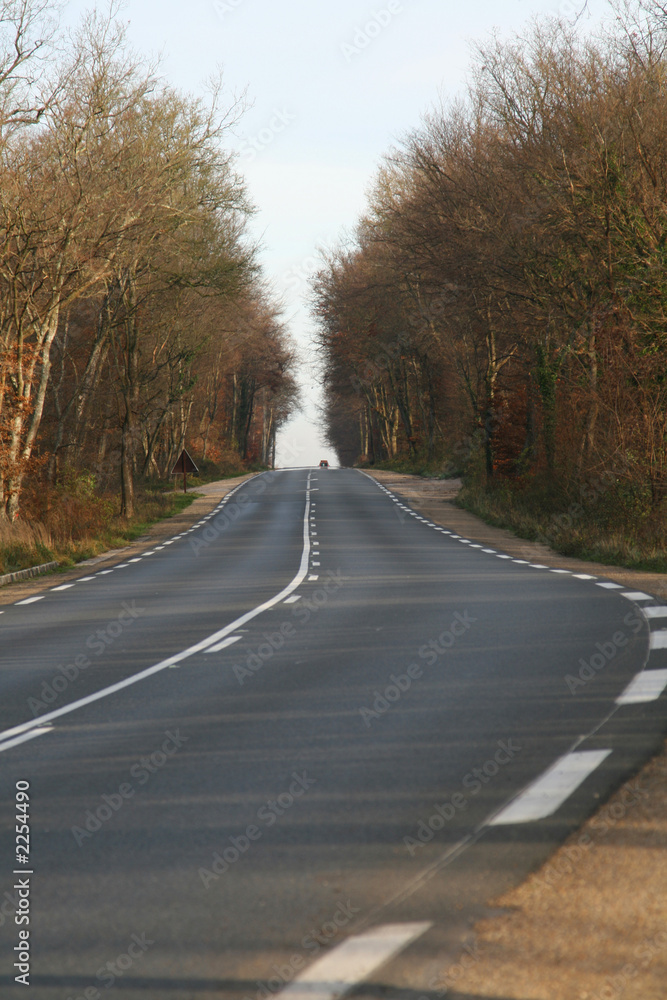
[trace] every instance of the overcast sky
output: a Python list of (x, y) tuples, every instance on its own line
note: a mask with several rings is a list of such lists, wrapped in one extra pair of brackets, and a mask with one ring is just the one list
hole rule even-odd
[[(309, 465), (333, 454), (321, 441), (315, 359), (310, 340), (314, 328), (308, 312), (308, 277), (315, 269), (317, 246), (331, 244), (357, 221), (381, 156), (441, 97), (448, 99), (464, 90), (473, 42), (483, 40), (496, 28), (504, 35), (520, 29), (535, 15), (573, 17), (582, 10), (581, 27), (594, 27), (609, 10), (605, 0), (552, 0), (381, 0), (375, 3), (356, 0), (192, 0), (127, 0), (120, 16), (129, 23), (129, 40), (142, 52), (162, 55), (162, 74), (173, 84), (192, 93), (204, 92), (206, 78), (222, 67), (229, 94), (246, 92), (249, 105), (233, 140), (257, 213), (252, 225), (262, 241), (265, 271), (285, 303), (285, 314), (301, 352), (304, 413), (289, 423), (278, 438), (277, 465)], [(73, 22), (90, 4), (73, 0), (66, 8), (66, 19)]]

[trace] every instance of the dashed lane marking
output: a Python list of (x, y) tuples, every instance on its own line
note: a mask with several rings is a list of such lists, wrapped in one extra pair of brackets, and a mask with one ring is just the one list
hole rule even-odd
[(338, 1000), (363, 983), (372, 973), (395, 957), (410, 944), (421, 936), (433, 925), (429, 921), (382, 925), (364, 933), (351, 936), (312, 964), (277, 995), (282, 1000)]
[(667, 669), (648, 669), (639, 674), (633, 679), (620, 696), (616, 699), (616, 703), (620, 705), (644, 703), (656, 700), (661, 696), (667, 684)]
[(575, 751), (560, 758), (535, 781), (489, 821), (491, 826), (530, 822), (551, 816), (560, 806), (609, 755), (611, 750), (597, 750)]

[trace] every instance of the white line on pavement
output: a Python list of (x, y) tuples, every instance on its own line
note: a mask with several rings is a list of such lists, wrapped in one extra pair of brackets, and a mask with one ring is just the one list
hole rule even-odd
[(650, 669), (644, 671), (636, 676), (616, 700), (619, 705), (643, 703), (658, 700), (667, 685), (667, 669)]
[(338, 1000), (364, 981), (373, 972), (393, 958), (415, 940), (423, 935), (431, 926), (430, 921), (383, 925), (358, 935), (353, 935), (325, 955), (318, 959), (277, 995), (282, 1000)]
[(12, 747), (27, 741), (35, 737), (51, 731), (53, 727), (48, 725), (33, 729), (28, 732), (2, 742), (0, 742), (0, 752), (10, 749)]
[(307, 496), (303, 519), (303, 548), (299, 569), (291, 582), (276, 595), (238, 618), (228, 625), (197, 643), (154, 665), (109, 686), (44, 715), (20, 724), (0, 733), (0, 743), (8, 738), (31, 731), (54, 719), (65, 715), (117, 692), (205, 650), (262, 613), (281, 602), (300, 586), (308, 572), (310, 549), (310, 541), (308, 535), (308, 520), (310, 501)]
[(644, 616), (649, 619), (654, 618), (662, 618), (667, 617), (667, 606), (657, 606), (655, 607), (647, 607), (642, 609)]
[(630, 591), (628, 592), (623, 592), (622, 596), (630, 600), (634, 601), (645, 600), (649, 600), (654, 599), (649, 595), (639, 591)]
[(490, 826), (529, 822), (551, 816), (559, 807), (608, 756), (612, 750), (574, 751), (560, 758), (537, 779), (489, 821)]
[(236, 636), (232, 636), (228, 637), (221, 642), (206, 649), (206, 654), (218, 652), (232, 645), (244, 637), (240, 635)]
[(37, 595), (14, 603), (17, 605), (28, 605), (36, 602), (43, 599), (45, 595)]
[(661, 629), (650, 633), (650, 640), (649, 645), (650, 649), (663, 649), (667, 648), (667, 630)]

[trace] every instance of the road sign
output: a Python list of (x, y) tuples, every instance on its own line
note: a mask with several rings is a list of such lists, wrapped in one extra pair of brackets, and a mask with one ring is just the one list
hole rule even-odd
[(185, 448), (179, 457), (172, 470), (172, 475), (183, 474), (183, 491), (187, 492), (187, 474), (197, 474), (199, 470)]

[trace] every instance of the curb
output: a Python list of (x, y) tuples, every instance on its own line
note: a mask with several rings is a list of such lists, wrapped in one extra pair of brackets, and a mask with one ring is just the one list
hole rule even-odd
[(11, 583), (16, 582), (40, 575), (58, 567), (60, 565), (58, 561), (54, 561), (21, 570), (0, 576), (0, 586)]

